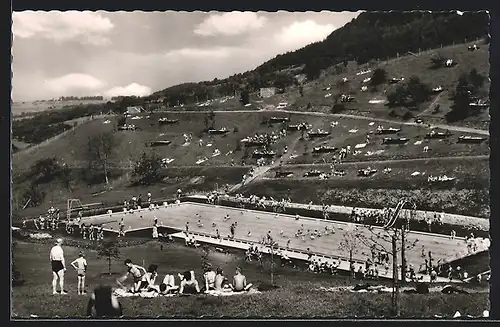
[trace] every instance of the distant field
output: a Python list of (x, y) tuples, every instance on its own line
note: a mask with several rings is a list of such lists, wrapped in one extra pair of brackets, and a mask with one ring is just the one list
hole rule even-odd
[(79, 105), (92, 104), (96, 104), (105, 103), (105, 100), (79, 100), (75, 101), (57, 101), (35, 102), (14, 102), (11, 107), (13, 116), (18, 116), (15, 118), (20, 118), (19, 116), (25, 116), (37, 113), (42, 111), (63, 109), (61, 108), (65, 107), (69, 107)]

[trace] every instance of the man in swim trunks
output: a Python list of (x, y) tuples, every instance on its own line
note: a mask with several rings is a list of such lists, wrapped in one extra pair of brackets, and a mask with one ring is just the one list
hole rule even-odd
[(82, 251), (79, 254), (79, 258), (75, 259), (71, 264), (75, 269), (77, 271), (77, 275), (78, 283), (77, 285), (78, 295), (83, 295), (85, 292), (85, 277), (87, 266), (87, 262)]
[(59, 278), (60, 294), (68, 294), (64, 289), (64, 273), (66, 270), (64, 255), (63, 250), (61, 246), (64, 241), (60, 238), (56, 240), (56, 245), (51, 248), (49, 257), (50, 257), (53, 275), (52, 286), (53, 290), (53, 294), (57, 294), (57, 281)]
[(246, 291), (253, 285), (251, 284), (247, 284), (247, 282), (246, 277), (242, 274), (241, 273), (241, 269), (242, 268), (238, 267), (236, 269), (236, 273), (233, 278), (233, 282), (231, 285), (231, 287), (234, 292), (239, 292)]
[(131, 260), (130, 259), (126, 259), (124, 263), (127, 267), (127, 274), (117, 280), (120, 284), (127, 279), (127, 278), (130, 274), (133, 278), (133, 282), (134, 286), (133, 288), (133, 292), (138, 292), (140, 289), (142, 278), (143, 275), (147, 273), (146, 269), (144, 267), (137, 265), (133, 264)]

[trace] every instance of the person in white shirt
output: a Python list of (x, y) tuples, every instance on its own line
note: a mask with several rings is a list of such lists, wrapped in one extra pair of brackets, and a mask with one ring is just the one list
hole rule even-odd
[(52, 269), (53, 275), (52, 286), (53, 290), (53, 294), (57, 294), (57, 282), (59, 279), (60, 293), (63, 294), (68, 294), (64, 289), (64, 274), (66, 270), (64, 255), (63, 249), (61, 247), (63, 240), (59, 238), (56, 241), (56, 245), (50, 249), (50, 258)]
[(85, 258), (84, 259), (84, 254), (85, 253), (81, 252), (79, 254), (79, 258), (75, 259), (71, 264), (75, 269), (77, 273), (78, 284), (77, 285), (78, 295), (83, 295), (85, 292), (85, 277), (87, 266), (87, 262)]

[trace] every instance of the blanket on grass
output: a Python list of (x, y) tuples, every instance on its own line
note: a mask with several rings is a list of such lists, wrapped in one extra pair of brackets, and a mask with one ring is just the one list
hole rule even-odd
[[(154, 291), (144, 292), (132, 293), (122, 289), (116, 289), (113, 294), (118, 297), (136, 297), (147, 298), (166, 297), (185, 296), (178, 293), (160, 294)], [(231, 296), (236, 295), (253, 294), (257, 294), (262, 293), (255, 289), (251, 289), (248, 291), (240, 292), (226, 291), (228, 290), (218, 291), (212, 290), (204, 292), (199, 294), (204, 294), (212, 296)]]

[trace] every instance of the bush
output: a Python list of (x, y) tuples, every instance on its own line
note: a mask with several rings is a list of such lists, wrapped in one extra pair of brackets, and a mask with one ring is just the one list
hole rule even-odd
[(389, 116), (392, 117), (398, 117), (398, 115), (396, 111), (396, 109), (395, 111), (394, 109), (390, 111)]
[(412, 112), (410, 111), (406, 111), (402, 118), (405, 120), (408, 120), (413, 118), (414, 116)]

